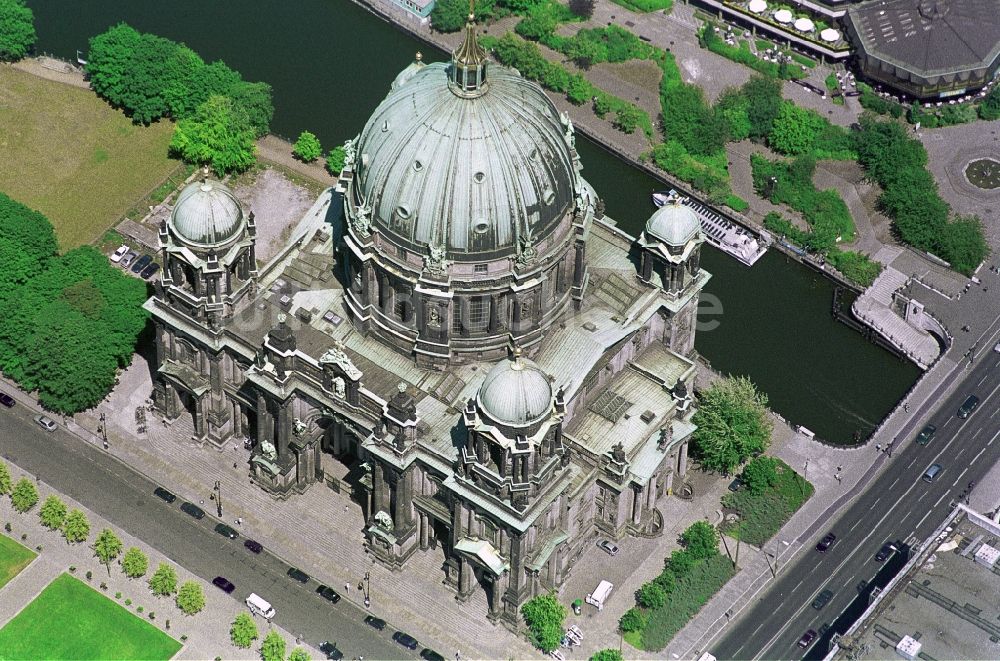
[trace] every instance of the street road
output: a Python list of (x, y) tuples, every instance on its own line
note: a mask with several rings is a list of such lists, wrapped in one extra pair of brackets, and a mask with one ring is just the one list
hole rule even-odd
[[(199, 521), (178, 510), (182, 498), (170, 505), (151, 494), (157, 485), (96, 447), (84, 442), (61, 427), (52, 433), (43, 430), (31, 420), (33, 412), (20, 404), (9, 410), (0, 410), (0, 455), (56, 490), (72, 498), (130, 534), (150, 544), (177, 563), (205, 580), (205, 590), (217, 590), (210, 582), (216, 576), (224, 576), (237, 586), (232, 597), (242, 603), (252, 591), (271, 602), (276, 611), (275, 623), (316, 647), (326, 639), (335, 642), (347, 659), (360, 656), (375, 659), (397, 659), (416, 658), (416, 654), (391, 641), (392, 627), (378, 633), (362, 622), (366, 612), (345, 598), (334, 606), (314, 593), (318, 584), (313, 578), (303, 585), (286, 576), (289, 565), (266, 551), (257, 556), (244, 548), (243, 537), (231, 541), (212, 530), (219, 521), (210, 515)], [(227, 636), (228, 623), (220, 623), (219, 636)], [(420, 641), (420, 631), (409, 632)], [(342, 586), (330, 586), (342, 593)]]
[[(978, 482), (1000, 457), (1000, 355), (990, 351), (965, 376), (953, 394), (942, 402), (930, 401), (908, 421), (895, 441), (888, 468), (861, 493), (847, 511), (833, 521), (818, 521), (798, 539), (805, 544), (799, 557), (788, 566), (780, 566), (777, 580), (759, 595), (757, 603), (740, 613), (721, 638), (706, 646), (719, 659), (797, 659), (807, 652), (796, 644), (807, 629), (819, 630), (824, 623), (832, 623), (856, 596), (860, 582), (870, 580), (882, 565), (872, 558), (886, 541), (922, 541), (929, 536), (971, 483)], [(957, 418), (956, 411), (969, 394), (975, 394), (982, 400), (977, 410), (967, 419)], [(937, 433), (926, 446), (914, 443), (915, 434), (928, 422), (937, 426)], [(838, 537), (835, 545), (822, 555), (814, 549), (820, 537), (831, 531)], [(820, 612), (811, 607), (813, 599), (824, 589), (831, 589), (836, 595)], [(944, 468), (935, 481), (929, 484), (921, 479), (928, 466), (939, 462)], [(765, 551), (772, 552), (776, 541), (765, 545)], [(878, 452), (874, 446), (862, 451)]]

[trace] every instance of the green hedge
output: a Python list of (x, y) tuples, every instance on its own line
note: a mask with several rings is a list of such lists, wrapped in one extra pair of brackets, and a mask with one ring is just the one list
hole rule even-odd
[(864, 288), (869, 287), (883, 270), (882, 264), (871, 259), (866, 255), (853, 251), (842, 251), (834, 249), (828, 252), (826, 256), (828, 262), (844, 275), (847, 279)]
[(759, 547), (769, 540), (813, 494), (815, 490), (812, 485), (780, 459), (775, 459), (778, 463), (776, 482), (762, 493), (755, 495), (745, 489), (724, 495), (722, 502), (725, 507), (736, 510), (740, 518), (739, 522), (726, 524), (722, 530), (727, 534)]
[(697, 561), (685, 575), (676, 579), (675, 588), (668, 594), (664, 606), (646, 611), (646, 620), (641, 636), (642, 648), (648, 651), (661, 651), (670, 641), (735, 573), (730, 560), (725, 556), (717, 554), (709, 558)]
[(741, 40), (738, 46), (732, 46), (728, 44), (716, 34), (712, 23), (704, 23), (699, 33), (699, 43), (705, 48), (721, 56), (749, 67), (771, 78), (790, 80), (805, 78), (808, 74), (797, 67), (793, 67), (763, 60), (752, 52), (748, 42)]
[[(811, 156), (801, 156), (788, 163), (781, 161), (771, 161), (755, 153), (751, 158), (754, 187), (756, 192), (776, 204), (783, 203), (800, 212), (812, 228), (804, 244), (813, 250), (824, 251), (834, 247), (838, 237), (845, 242), (853, 242), (855, 231), (852, 218), (846, 205), (835, 189), (817, 190), (811, 180), (815, 167), (815, 159)], [(772, 187), (769, 183), (772, 177), (777, 181)], [(770, 196), (765, 195), (770, 187)]]
[(643, 13), (655, 11), (662, 11), (669, 12), (672, 8), (674, 0), (612, 0), (614, 3), (633, 11)]

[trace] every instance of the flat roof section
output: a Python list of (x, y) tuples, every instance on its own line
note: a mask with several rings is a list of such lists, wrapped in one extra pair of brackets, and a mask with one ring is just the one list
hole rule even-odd
[(988, 69), (995, 64), (1000, 53), (1000, 9), (996, 0), (875, 0), (848, 8), (848, 16), (853, 28), (850, 32), (860, 43), (854, 44), (869, 55), (923, 78), (954, 75), (979, 69)]

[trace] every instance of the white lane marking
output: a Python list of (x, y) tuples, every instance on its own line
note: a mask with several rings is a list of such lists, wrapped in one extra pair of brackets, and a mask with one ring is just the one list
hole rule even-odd
[(1000, 407), (999, 407), (993, 410), (993, 412), (989, 416), (991, 419), (999, 413), (1000, 413)]
[(948, 492), (944, 492), (946, 493), (942, 493), (942, 494), (935, 503), (933, 507), (937, 507), (941, 502), (948, 494)]
[(913, 465), (916, 461), (918, 457), (915, 456), (913, 460), (908, 464), (907, 468), (909, 468), (913, 466)]
[(986, 379), (989, 378), (990, 374), (988, 371), (977, 383), (976, 386), (977, 387), (981, 386)]
[(793, 594), (800, 587), (804, 581), (804, 579), (801, 579), (790, 592), (789, 594)]
[(970, 463), (970, 465), (974, 464), (978, 459), (984, 452), (986, 448), (981, 448), (979, 452), (972, 460)]
[(920, 520), (916, 525), (914, 528), (914, 533), (918, 529), (920, 525), (924, 522), (931, 513), (931, 510), (929, 509)]
[(856, 527), (863, 521), (863, 519), (859, 517), (855, 524), (850, 527), (849, 532), (853, 532)]
[(949, 417), (946, 421), (941, 427), (942, 430), (946, 428), (950, 425), (953, 420), (958, 419), (955, 417)]
[[(863, 548), (865, 544), (879, 529), (884, 520), (891, 515), (894, 510), (904, 502), (908, 503), (907, 495), (921, 482), (916, 479), (911, 485), (895, 502), (892, 506), (886, 510), (882, 517), (873, 527), (866, 537), (854, 546), (854, 550), (846, 556), (842, 562), (828, 575), (835, 576), (844, 565), (857, 553)], [(811, 604), (805, 603), (791, 615), (786, 622), (759, 651), (754, 657), (755, 660), (762, 658), (776, 641), (792, 626), (801, 614)], [(968, 417), (960, 425), (957, 431), (940, 450), (930, 463), (935, 463), (959, 437), (962, 430), (969, 421)], [(994, 396), (1000, 388), (999, 382), (982, 401), (983, 405)], [(925, 519), (932, 510), (928, 509), (924, 517)], [(999, 429), (992, 439), (1000, 435)], [(924, 491), (921, 497), (927, 493)]]
[(952, 486), (955, 487), (969, 469), (967, 465), (963, 470), (962, 472), (955, 481)]
[(917, 502), (921, 501), (924, 496), (926, 495), (927, 491), (923, 491), (917, 499)]
[(985, 427), (980, 427), (971, 437), (972, 440), (975, 440), (985, 429)]

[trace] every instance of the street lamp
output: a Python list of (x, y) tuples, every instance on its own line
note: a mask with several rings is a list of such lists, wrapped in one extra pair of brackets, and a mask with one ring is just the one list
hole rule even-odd
[(370, 607), (370, 596), (371, 592), (370, 587), (370, 572), (366, 571), (364, 578), (366, 585), (366, 587), (364, 599), (364, 603), (366, 608)]
[(221, 484), (219, 480), (216, 480), (214, 484), (214, 490), (216, 493), (215, 501), (216, 499), (218, 517), (221, 518), (223, 514), (223, 509), (221, 497)]

